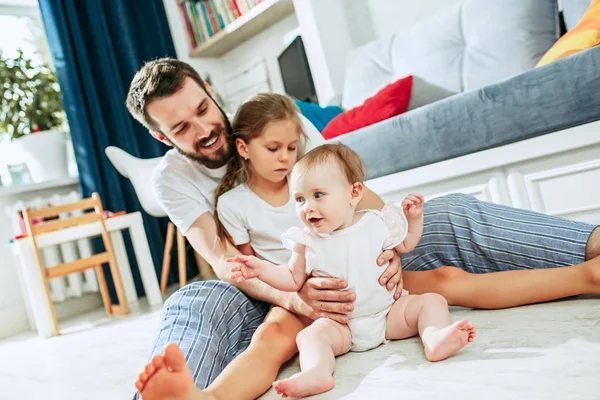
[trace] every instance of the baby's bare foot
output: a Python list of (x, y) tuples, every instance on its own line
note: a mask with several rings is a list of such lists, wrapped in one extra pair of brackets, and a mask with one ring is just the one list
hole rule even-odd
[(326, 392), (330, 390), (334, 387), (334, 381), (331, 375), (322, 375), (324, 374), (314, 371), (307, 371), (298, 373), (287, 379), (280, 381), (273, 382), (273, 387), (276, 392), (284, 398), (290, 397), (295, 398), (301, 398)]
[(184, 355), (178, 346), (173, 343), (169, 343), (166, 347), (163, 355), (158, 355), (154, 357), (139, 376), (136, 383), (136, 387), (141, 395), (142, 400), (196, 400), (204, 398), (203, 394), (194, 385), (194, 381), (191, 372), (187, 367)]
[(447, 358), (465, 346), (465, 345), (474, 340), (476, 334), (476, 330), (473, 324), (466, 320), (460, 320), (446, 327), (435, 331), (425, 332), (422, 338), (426, 356), (429, 361), (439, 361)]

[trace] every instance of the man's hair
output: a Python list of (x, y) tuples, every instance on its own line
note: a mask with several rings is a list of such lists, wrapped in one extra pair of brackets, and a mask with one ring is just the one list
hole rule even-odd
[(353, 184), (358, 182), (363, 183), (366, 179), (366, 174), (364, 166), (359, 155), (347, 146), (340, 143), (329, 143), (318, 146), (303, 156), (295, 165), (293, 170), (293, 174), (304, 174), (313, 167), (329, 163), (333, 163), (338, 166), (349, 183)]
[(187, 77), (196, 82), (203, 90), (206, 90), (203, 79), (193, 67), (186, 63), (172, 58), (162, 58), (145, 63), (141, 69), (136, 73), (131, 83), (126, 100), (126, 104), (127, 108), (134, 118), (148, 129), (154, 131), (159, 131), (157, 124), (148, 114), (146, 108), (152, 101), (172, 95), (179, 91), (183, 86)]

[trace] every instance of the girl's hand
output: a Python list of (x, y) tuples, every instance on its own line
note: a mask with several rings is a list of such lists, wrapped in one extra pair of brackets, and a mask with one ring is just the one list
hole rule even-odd
[(238, 283), (242, 283), (248, 279), (257, 278), (260, 274), (262, 267), (261, 260), (254, 256), (249, 256), (239, 255), (234, 257), (228, 258), (225, 260), (229, 262), (239, 263), (230, 268), (231, 274), (231, 280), (237, 280)]
[(423, 214), (423, 209), (424, 197), (420, 194), (412, 193), (405, 198), (402, 203), (402, 208), (408, 220), (409, 219), (414, 219), (421, 218)]

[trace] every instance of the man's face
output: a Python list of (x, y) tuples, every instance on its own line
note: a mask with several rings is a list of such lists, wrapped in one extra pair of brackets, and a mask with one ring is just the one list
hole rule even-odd
[(231, 132), (231, 127), (226, 115), (211, 98), (210, 88), (207, 86), (206, 90), (191, 79), (187, 78), (182, 88), (173, 95), (152, 101), (145, 109), (158, 126), (160, 132), (150, 132), (156, 139), (175, 148), (183, 155), (202, 164), (211, 169), (219, 168), (226, 164), (232, 156), (233, 147), (230, 142)]

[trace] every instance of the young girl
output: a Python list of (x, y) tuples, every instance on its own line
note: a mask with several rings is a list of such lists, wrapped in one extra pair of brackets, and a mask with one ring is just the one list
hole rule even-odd
[(340, 277), (348, 281), (348, 285), (356, 294), (355, 308), (346, 326), (325, 318), (320, 318), (299, 333), (297, 340), (302, 371), (288, 379), (273, 383), (275, 390), (284, 397), (303, 397), (324, 392), (333, 388), (334, 357), (349, 351), (365, 351), (378, 346), (388, 340), (408, 338), (420, 334), (428, 361), (438, 361), (447, 358), (475, 338), (475, 327), (465, 319), (452, 323), (445, 298), (437, 294), (409, 295), (405, 291), (398, 300), (377, 282), (378, 268), (372, 260), (384, 249), (393, 248), (400, 253), (411, 251), (420, 239), (423, 227), (422, 196), (410, 195), (402, 203), (406, 216), (387, 205), (381, 212), (374, 210), (356, 210), (362, 195), (365, 177), (360, 159), (357, 154), (342, 144), (325, 144), (311, 151), (300, 160), (293, 169), (290, 186), (296, 203), (296, 212), (306, 229), (292, 227), (282, 237), (285, 245), (292, 253), (288, 266), (279, 266), (253, 256), (238, 256), (228, 260), (239, 264), (231, 268), (232, 278), (241, 283), (247, 279), (257, 278), (277, 289), (285, 291), (298, 291), (309, 275)]

